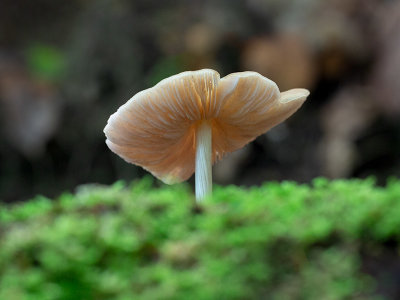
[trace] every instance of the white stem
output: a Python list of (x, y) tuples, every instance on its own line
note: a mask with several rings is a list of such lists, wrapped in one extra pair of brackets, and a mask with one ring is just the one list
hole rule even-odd
[(203, 121), (198, 127), (196, 133), (196, 147), (195, 170), (195, 186), (196, 200), (199, 204), (206, 196), (211, 194), (212, 190), (212, 130), (211, 125), (209, 121)]

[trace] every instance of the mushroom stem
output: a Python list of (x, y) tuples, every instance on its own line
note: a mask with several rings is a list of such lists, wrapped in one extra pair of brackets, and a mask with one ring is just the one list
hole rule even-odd
[(201, 122), (198, 126), (196, 130), (196, 147), (195, 170), (195, 184), (196, 202), (198, 203), (202, 201), (207, 195), (211, 194), (212, 188), (212, 130), (210, 122), (205, 120)]

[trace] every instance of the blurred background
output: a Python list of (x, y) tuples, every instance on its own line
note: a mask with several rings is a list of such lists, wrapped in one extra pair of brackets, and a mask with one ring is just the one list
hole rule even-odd
[(192, 1), (152, 0), (73, 0), (65, 1), (43, 0), (0, 0), (0, 200), (7, 202), (24, 200), (38, 193), (52, 197), (83, 183), (109, 184), (119, 179), (131, 180), (147, 173), (141, 169), (128, 164), (107, 149), (103, 132), (108, 117), (133, 95), (166, 77), (182, 71), (209, 68), (215, 69), (223, 76), (233, 72), (248, 70), (256, 71), (276, 82), (282, 91), (298, 87), (310, 89), (311, 95), (303, 107), (292, 117), (243, 149), (227, 157), (214, 167), (214, 182), (221, 184), (255, 185), (268, 180), (294, 180), (305, 183), (316, 177), (340, 178), (376, 176), (379, 183), (385, 183), (387, 176), (400, 176), (400, 2), (385, 0), (285, 0)]

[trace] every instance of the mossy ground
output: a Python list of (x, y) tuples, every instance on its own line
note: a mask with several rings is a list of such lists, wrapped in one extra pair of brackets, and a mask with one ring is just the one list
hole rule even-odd
[[(267, 183), (260, 187), (246, 188), (231, 186), (214, 188), (213, 198), (205, 201), (200, 208), (195, 208), (193, 195), (187, 185), (154, 187), (148, 178), (128, 185), (119, 182), (110, 187), (94, 185), (79, 187), (75, 194), (66, 193), (54, 200), (39, 196), (25, 203), (12, 206), (0, 205), (0, 299), (24, 300), (51, 299), (274, 299), (383, 299), (380, 295), (393, 296), (395, 285), (384, 265), (374, 274), (368, 271), (368, 258), (376, 258), (389, 251), (399, 262), (400, 220), (400, 181), (392, 179), (385, 187), (377, 187), (372, 179), (331, 181), (316, 178), (311, 185), (301, 185), (291, 182)], [(386, 275), (385, 288), (381, 290), (379, 278)]]

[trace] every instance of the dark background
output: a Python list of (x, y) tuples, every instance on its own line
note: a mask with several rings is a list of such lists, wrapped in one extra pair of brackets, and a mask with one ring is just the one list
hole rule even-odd
[(147, 173), (141, 169), (126, 163), (106, 148), (103, 130), (109, 115), (136, 93), (155, 84), (161, 79), (182, 71), (209, 68), (217, 70), (223, 76), (236, 71), (253, 70), (275, 81), (282, 91), (292, 88), (308, 88), (311, 92), (309, 99), (294, 116), (244, 148), (227, 157), (214, 167), (214, 183), (251, 185), (270, 180), (294, 180), (305, 183), (316, 177), (342, 178), (375, 176), (379, 183), (384, 183), (387, 177), (400, 175), (400, 1), (326, 0), (268, 0), (225, 1), (85, 0), (56, 1), (52, 0), (0, 0), (0, 200), (7, 202), (27, 199), (36, 194), (55, 196), (80, 184), (93, 182), (107, 184), (119, 179), (131, 180)]

